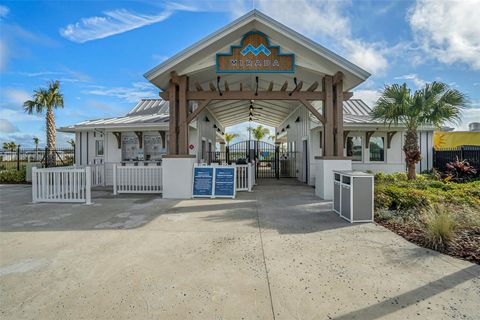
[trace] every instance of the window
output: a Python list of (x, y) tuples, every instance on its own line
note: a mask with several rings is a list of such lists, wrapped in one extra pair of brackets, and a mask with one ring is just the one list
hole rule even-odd
[(369, 145), (370, 159), (370, 161), (383, 161), (385, 160), (384, 151), (384, 137), (380, 137), (376, 136), (375, 137), (371, 137)]
[(96, 156), (103, 156), (104, 154), (104, 141), (102, 140), (95, 140), (95, 152)]
[(352, 157), (352, 161), (362, 161), (362, 137), (358, 136), (354, 136), (350, 137), (347, 137), (347, 143), (346, 148), (348, 157)]
[(137, 137), (135, 136), (123, 136), (122, 141), (122, 160), (125, 161), (131, 161), (138, 160), (139, 154), (139, 142)]
[(145, 135), (144, 138), (145, 160), (149, 161), (160, 160), (165, 152), (163, 148), (162, 147), (162, 143), (160, 135)]

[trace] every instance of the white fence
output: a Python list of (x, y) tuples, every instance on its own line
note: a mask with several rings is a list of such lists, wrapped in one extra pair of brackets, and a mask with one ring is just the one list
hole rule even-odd
[(106, 181), (105, 164), (101, 163), (103, 164), (94, 164), (90, 165), (91, 169), (91, 179), (92, 187), (102, 186), (106, 186)]
[(113, 168), (113, 191), (115, 195), (119, 193), (162, 193), (163, 189), (162, 184), (162, 166), (120, 166), (114, 163)]
[(240, 165), (236, 165), (237, 171), (237, 191), (246, 191), (251, 192), (253, 187), (255, 183), (255, 176), (254, 167), (255, 169), (254, 163), (248, 163), (250, 164)]
[(71, 166), (73, 167), (68, 167), (46, 168), (44, 169), (32, 168), (32, 200), (34, 203), (41, 202), (84, 202), (87, 204), (91, 204), (91, 167), (80, 168)]

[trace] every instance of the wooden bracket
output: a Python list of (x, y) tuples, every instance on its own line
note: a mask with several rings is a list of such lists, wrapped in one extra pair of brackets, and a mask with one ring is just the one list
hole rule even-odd
[(344, 130), (343, 135), (343, 146), (345, 146), (348, 135), (350, 132), (351, 131), (348, 131)]
[(139, 141), (139, 148), (142, 149), (143, 147), (143, 132), (137, 131), (133, 132), (135, 133)]
[(369, 145), (370, 139), (375, 132), (376, 131), (367, 131), (366, 133), (366, 137), (365, 148), (368, 149), (369, 147)]
[(398, 131), (389, 131), (391, 132), (387, 132), (387, 148), (390, 149), (391, 145), (391, 141), (393, 137), (397, 132)]
[(198, 116), (198, 114), (204, 110), (212, 100), (208, 99), (200, 102), (196, 109), (187, 117), (187, 124), (189, 123)]
[(162, 148), (165, 148), (166, 146), (166, 140), (165, 131), (159, 131), (160, 136), (162, 141)]
[(117, 146), (119, 150), (121, 147), (121, 139), (122, 135), (121, 132), (113, 132), (113, 134), (116, 138), (117, 142)]
[(319, 112), (311, 103), (304, 99), (299, 99), (302, 104), (318, 119), (321, 123), (325, 125), (326, 120), (324, 116), (319, 113)]

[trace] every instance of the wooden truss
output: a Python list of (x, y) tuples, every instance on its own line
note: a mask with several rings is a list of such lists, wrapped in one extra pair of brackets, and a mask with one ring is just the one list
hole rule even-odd
[[(273, 91), (273, 82), (270, 83), (266, 91), (256, 91), (244, 91), (241, 83), (238, 91), (231, 90), (229, 85), (225, 80), (223, 92), (219, 87), (220, 78), (217, 78), (217, 86), (213, 82), (209, 82), (209, 90), (205, 90), (198, 82), (194, 84), (196, 91), (189, 91), (188, 76), (179, 76), (174, 70), (171, 75), (169, 91), (160, 92), (160, 97), (169, 101), (170, 121), (170, 128), (169, 153), (173, 155), (188, 155), (188, 124), (196, 118), (201, 112), (205, 110), (212, 101), (225, 100), (237, 101), (268, 100), (298, 101), (310, 111), (324, 126), (323, 143), (323, 156), (334, 156), (343, 157), (344, 138), (343, 121), (343, 101), (350, 99), (354, 95), (350, 92), (343, 92), (343, 75), (340, 71), (333, 76), (325, 75), (322, 80), (323, 91), (316, 91), (320, 83), (315, 82), (302, 92), (303, 81), (297, 82), (293, 91), (287, 91), (288, 81), (284, 83), (279, 91)], [(310, 101), (323, 101), (323, 112), (321, 113), (312, 105)], [(190, 113), (188, 105), (190, 100), (196, 100), (198, 104), (197, 108)]]

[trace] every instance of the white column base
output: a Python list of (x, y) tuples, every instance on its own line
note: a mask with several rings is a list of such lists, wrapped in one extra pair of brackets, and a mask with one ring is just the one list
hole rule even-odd
[(197, 158), (189, 156), (179, 156), (171, 157), (167, 156), (162, 158), (162, 174), (163, 198), (170, 199), (190, 199), (192, 196), (192, 190), (193, 168)]
[(334, 181), (333, 170), (352, 170), (352, 163), (351, 159), (340, 158), (336, 159), (316, 158), (315, 160), (316, 164), (315, 185), (315, 195), (325, 200), (333, 200), (333, 187)]

